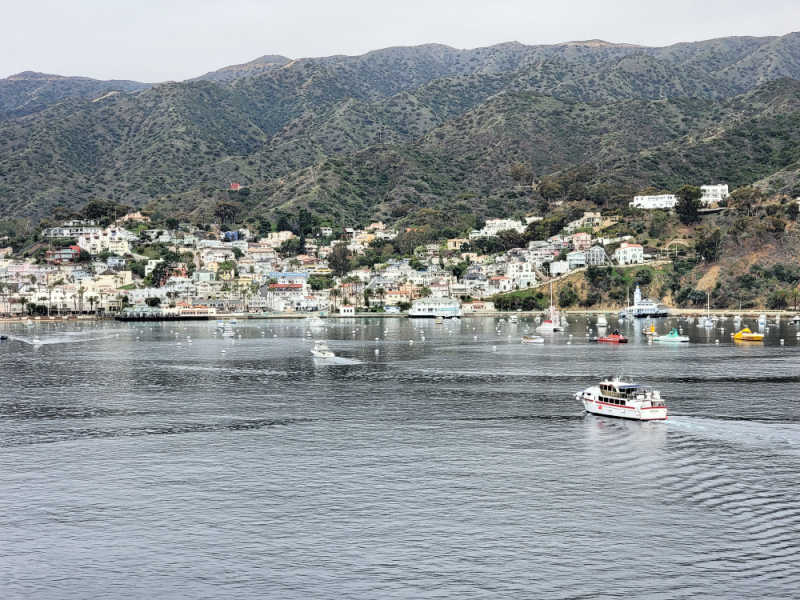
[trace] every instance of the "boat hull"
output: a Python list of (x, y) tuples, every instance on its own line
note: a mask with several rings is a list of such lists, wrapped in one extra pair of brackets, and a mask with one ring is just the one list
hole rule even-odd
[(641, 421), (662, 421), (667, 419), (667, 411), (666, 407), (643, 408), (614, 405), (593, 399), (585, 395), (580, 396), (586, 412), (597, 415), (618, 418)]

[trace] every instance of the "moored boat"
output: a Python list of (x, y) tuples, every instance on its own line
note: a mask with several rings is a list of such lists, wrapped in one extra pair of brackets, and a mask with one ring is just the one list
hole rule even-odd
[(335, 358), (335, 354), (329, 349), (326, 342), (322, 341), (317, 341), (311, 351), (314, 358), (324, 359), (328, 359)]
[(551, 304), (546, 313), (546, 318), (542, 320), (541, 324), (537, 326), (536, 330), (541, 333), (549, 333), (563, 330), (563, 325), (561, 315), (553, 303), (553, 296), (552, 281), (550, 287)]
[(744, 342), (761, 342), (764, 338), (764, 334), (760, 333), (752, 332), (749, 328), (745, 328), (731, 335), (735, 341)]
[(543, 344), (545, 340), (542, 336), (534, 335), (523, 335), (522, 338), (522, 344)]
[(667, 420), (667, 408), (658, 390), (650, 389), (635, 383), (625, 382), (617, 377), (605, 379), (596, 385), (575, 394), (576, 399), (582, 403), (586, 411), (593, 414), (637, 420)]
[(652, 337), (656, 336), (657, 332), (654, 324), (651, 324), (650, 327), (644, 330), (643, 333), (645, 336)]
[(614, 332), (608, 335), (591, 337), (589, 340), (590, 342), (619, 344), (628, 342), (627, 338), (621, 334), (619, 330), (614, 330)]
[(681, 335), (675, 327), (668, 334), (653, 337), (654, 341), (660, 342), (673, 343), (688, 343), (690, 340), (689, 336)]

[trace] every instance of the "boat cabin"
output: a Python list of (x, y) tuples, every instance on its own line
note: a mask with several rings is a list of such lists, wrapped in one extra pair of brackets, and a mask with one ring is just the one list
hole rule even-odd
[(637, 404), (649, 402), (650, 406), (665, 406), (658, 393), (638, 384), (626, 383), (613, 379), (609, 379), (600, 383), (599, 387), (601, 400), (610, 404), (621, 406), (627, 406), (634, 402)]

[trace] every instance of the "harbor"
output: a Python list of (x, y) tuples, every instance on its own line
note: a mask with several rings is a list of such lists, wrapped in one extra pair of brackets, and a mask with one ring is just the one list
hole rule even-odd
[[(618, 539), (626, 539), (625, 565), (649, 565), (647, 582), (623, 580), (614, 588), (630, 596), (722, 595), (734, 587), (743, 595), (788, 596), (797, 586), (790, 548), (800, 531), (800, 520), (793, 509), (800, 500), (792, 471), (800, 460), (797, 404), (775, 400), (794, 395), (794, 367), (800, 352), (789, 318), (768, 326), (763, 344), (739, 347), (729, 339), (734, 323), (709, 331), (679, 316), (655, 321), (659, 334), (680, 326), (692, 343), (665, 345), (647, 342), (645, 320), (606, 320), (630, 339), (624, 346), (588, 343), (597, 315), (568, 314), (565, 331), (543, 335), (543, 344), (522, 344), (521, 337), (537, 323), (534, 316), (448, 319), (332, 318), (313, 328), (308, 319), (237, 319), (228, 338), (215, 322), (162, 322), (68, 321), (30, 328), (21, 323), (6, 328), (12, 338), (0, 344), (0, 365), (9, 374), (2, 397), (0, 495), (0, 536), (17, 551), (4, 559), (6, 567), (23, 574), (27, 589), (44, 590), (54, 578), (63, 579), (64, 597), (102, 596), (96, 573), (113, 568), (115, 585), (142, 595), (180, 596), (184, 580), (158, 576), (161, 557), (149, 549), (167, 544), (179, 549), (190, 578), (212, 557), (221, 570), (203, 571), (218, 586), (257, 539), (260, 567), (251, 574), (253, 590), (274, 580), (312, 595), (322, 577), (336, 582), (336, 595), (353, 595), (365, 578), (343, 576), (364, 567), (365, 556), (394, 560), (394, 573), (408, 582), (423, 561), (459, 579), (517, 595), (533, 583), (529, 565), (537, 564), (537, 573), (554, 576), (582, 549), (613, 554)], [(668, 420), (643, 423), (587, 413), (574, 394), (615, 375), (659, 390), (669, 409)], [(728, 559), (749, 568), (709, 582), (717, 550), (726, 546), (732, 524), (738, 524), (741, 543), (727, 551)], [(588, 563), (569, 585), (585, 595), (602, 595), (605, 567)], [(466, 521), (474, 525), (467, 537), (444, 542), (437, 532), (459, 530)], [(623, 498), (631, 498), (628, 520), (609, 520)], [(335, 357), (318, 359), (310, 352), (321, 338)], [(100, 515), (108, 525), (100, 537), (85, 522)], [(371, 594), (392, 583), (382, 574), (369, 579)], [(467, 538), (475, 547), (475, 559), (463, 566)], [(685, 560), (701, 563), (703, 570), (686, 570)], [(140, 564), (148, 576), (126, 567)], [(756, 328), (757, 314), (743, 323)], [(29, 344), (34, 329), (41, 344)]]

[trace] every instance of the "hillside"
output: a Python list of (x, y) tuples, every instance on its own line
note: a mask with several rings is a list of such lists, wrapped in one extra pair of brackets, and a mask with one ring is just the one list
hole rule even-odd
[(0, 80), (0, 121), (23, 116), (39, 112), (52, 105), (71, 98), (91, 101), (111, 92), (130, 92), (146, 89), (151, 84), (122, 80), (104, 81), (81, 77), (67, 77), (31, 72), (23, 72)]
[[(58, 206), (72, 211), (94, 197), (208, 217), (208, 205), (233, 180), (248, 184), (252, 192), (244, 204), (248, 214), (270, 216), (308, 206), (324, 221), (351, 223), (363, 219), (404, 217), (424, 207), (443, 208), (458, 200), (465, 210), (486, 215), (531, 208), (546, 195), (519, 187), (533, 179), (550, 183), (551, 197), (584, 197), (606, 204), (644, 187), (672, 188), (688, 181), (725, 180), (734, 185), (757, 183), (781, 190), (796, 185), (798, 134), (797, 82), (800, 78), (800, 34), (765, 38), (724, 38), (657, 49), (592, 40), (531, 47), (515, 42), (463, 51), (437, 44), (379, 50), (359, 56), (291, 59), (272, 55), (214, 71), (192, 81), (155, 85), (24, 74), (0, 81), (0, 216), (44, 217)], [(512, 166), (527, 177), (510, 177)]]

